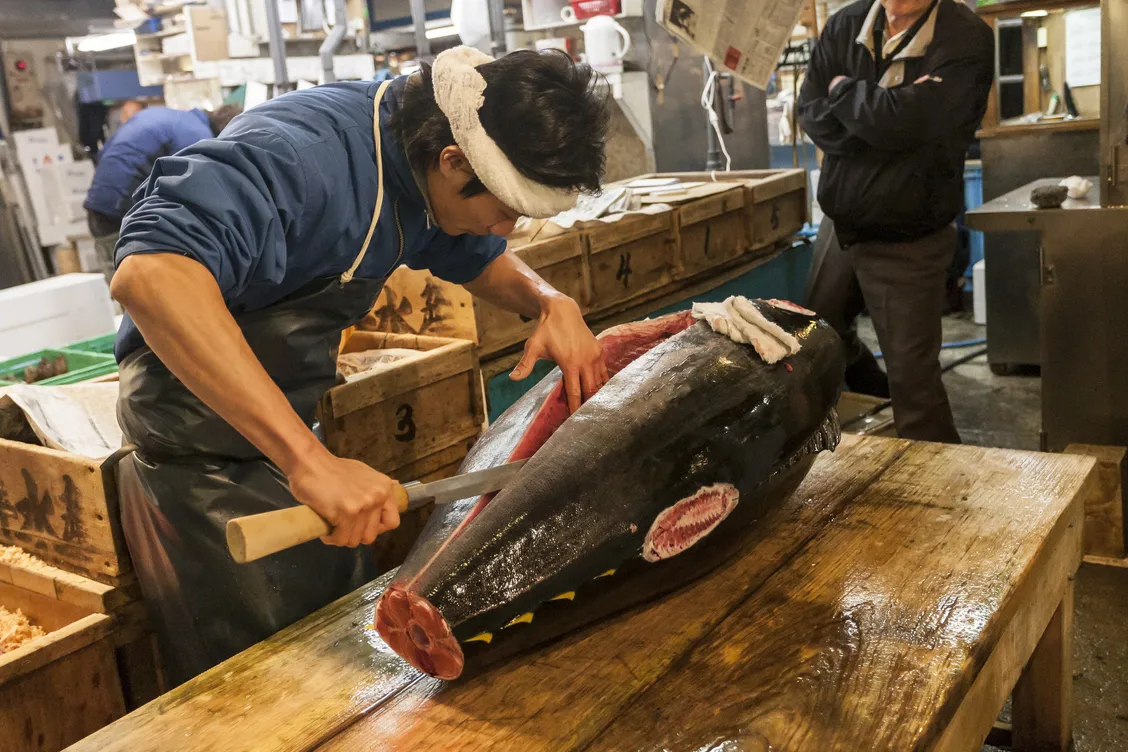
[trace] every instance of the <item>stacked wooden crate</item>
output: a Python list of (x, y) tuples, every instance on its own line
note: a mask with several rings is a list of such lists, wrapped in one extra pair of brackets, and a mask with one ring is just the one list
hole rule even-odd
[[(806, 173), (802, 170), (762, 170), (718, 173), (714, 182), (710, 173), (680, 173), (665, 176), (696, 184), (680, 193), (656, 196), (653, 201), (669, 204), (668, 210), (653, 205), (646, 212), (629, 214), (614, 222), (586, 221), (566, 230), (541, 220), (510, 236), (509, 248), (551, 284), (577, 301), (587, 320), (595, 326), (607, 320), (645, 316), (670, 299), (707, 290), (773, 256), (779, 243), (801, 229), (807, 218)], [(465, 337), (475, 340), (483, 361), (514, 351), (533, 331), (536, 322), (472, 298), (461, 288), (418, 271), (401, 268), (390, 278), (372, 314), (359, 327), (366, 330)]]
[[(472, 342), (467, 340), (415, 335), (359, 331), (351, 334), (341, 348), (343, 354), (394, 348), (421, 351), (420, 355), (360, 374), (358, 378), (330, 389), (323, 397), (319, 413), (327, 447), (337, 456), (362, 461), (402, 482), (435, 480), (453, 475), (484, 426), (485, 413), (479, 364)], [(433, 509), (429, 505), (402, 516), (400, 528), (379, 538), (375, 553), (381, 571), (399, 565)]]
[(0, 564), (0, 602), (10, 613), (18, 611), (47, 633), (0, 656), (0, 748), (17, 752), (55, 752), (81, 739), (158, 694), (160, 683), (156, 672), (151, 638), (146, 638), (144, 622), (135, 597), (125, 589), (98, 582), (24, 557), (24, 561)]
[[(52, 633), (26, 649), (0, 659), (0, 739), (9, 739), (18, 750), (58, 750), (155, 696), (162, 690), (153, 638), (122, 530), (116, 474), (117, 457), (96, 460), (26, 442), (0, 439), (0, 544), (15, 546), (40, 558), (54, 569), (0, 566), (0, 605), (21, 610)], [(397, 347), (421, 351), (421, 355), (359, 375), (327, 391), (319, 415), (328, 447), (338, 455), (363, 461), (403, 481), (436, 479), (454, 474), (481, 429), (485, 417), (479, 367), (472, 343), (465, 340), (358, 332), (345, 343), (344, 353)], [(430, 512), (426, 508), (406, 516), (399, 531), (382, 537), (374, 555), (384, 570), (400, 563)], [(34, 730), (26, 745), (23, 740), (25, 726)], [(54, 723), (51, 718), (67, 713), (66, 722)], [(69, 684), (83, 689), (69, 694)]]
[(0, 439), (0, 544), (20, 547), (52, 565), (109, 585), (124, 586), (132, 582), (131, 567), (121, 528), (115, 472), (117, 458), (98, 460), (28, 443)]
[[(54, 568), (50, 577), (19, 571), (19, 567), (0, 567), (0, 583), (33, 591), (39, 595), (75, 605), (100, 614), (99, 625), (122, 673), (118, 690), (130, 710), (156, 697), (161, 686), (155, 647), (138, 584), (134, 576), (121, 527), (115, 469), (117, 458), (97, 460), (24, 442), (0, 439), (0, 544), (21, 548)], [(0, 597), (0, 605), (10, 605), (9, 597)], [(22, 672), (30, 671), (24, 662)], [(9, 587), (4, 596), (13, 595)]]

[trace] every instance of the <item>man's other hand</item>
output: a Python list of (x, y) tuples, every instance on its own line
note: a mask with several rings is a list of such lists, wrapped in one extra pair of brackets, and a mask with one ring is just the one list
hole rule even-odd
[(557, 294), (544, 303), (538, 326), (526, 343), (523, 357), (511, 374), (512, 379), (521, 380), (529, 375), (538, 359), (547, 358), (556, 362), (561, 368), (570, 413), (578, 410), (582, 402), (594, 395), (608, 380), (608, 374), (601, 346), (584, 321), (578, 305), (569, 297)]

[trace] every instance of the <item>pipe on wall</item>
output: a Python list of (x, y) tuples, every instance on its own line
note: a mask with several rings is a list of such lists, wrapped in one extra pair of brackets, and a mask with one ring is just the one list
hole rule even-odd
[(288, 90), (289, 81), (286, 64), (285, 41), (283, 35), (277, 4), (278, 0), (265, 0), (264, 3), (268, 21), (269, 43), (270, 54), (273, 61), (275, 78), (274, 83), (276, 95)]
[(332, 83), (336, 81), (335, 76), (333, 58), (336, 50), (345, 37), (348, 25), (346, 4), (345, 0), (335, 0), (334, 26), (320, 47), (319, 52), (323, 73), (323, 83)]

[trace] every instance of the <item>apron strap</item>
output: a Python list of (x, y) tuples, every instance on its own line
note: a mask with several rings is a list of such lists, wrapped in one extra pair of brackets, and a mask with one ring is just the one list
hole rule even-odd
[(373, 109), (373, 136), (377, 169), (378, 189), (374, 212), (371, 221), (369, 229), (362, 246), (352, 265), (340, 277), (340, 282), (342, 286), (352, 280), (367, 251), (377, 225), (382, 208), (384, 197), (384, 191), (381, 138), (379, 128), (379, 106), (385, 91), (391, 82), (391, 78), (383, 82), (378, 89), (375, 97)]

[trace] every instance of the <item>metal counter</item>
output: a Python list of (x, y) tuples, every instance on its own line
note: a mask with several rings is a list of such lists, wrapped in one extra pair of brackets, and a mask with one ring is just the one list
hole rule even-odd
[(1101, 208), (1097, 177), (1089, 177), (1095, 186), (1083, 200), (1067, 200), (1060, 209), (1039, 210), (1029, 202), (1033, 188), (1058, 184), (1058, 178), (1035, 181), (968, 212), (967, 220), (970, 227), (986, 232), (1039, 232), (1040, 334), (1042, 373), (1042, 445), (1046, 450), (1059, 451), (1071, 443), (1128, 445), (1128, 230), (1128, 208)]
[[(991, 292), (987, 299), (988, 360), (993, 370), (1001, 374), (1016, 365), (1040, 365), (1038, 235), (1031, 232), (989, 233), (984, 239), (986, 266), (986, 286)], [(1062, 175), (1089, 175), (1099, 172), (1099, 121), (1089, 121), (1030, 127), (1002, 127), (981, 138), (983, 173), (983, 199), (989, 202), (1044, 176), (1047, 164)]]

